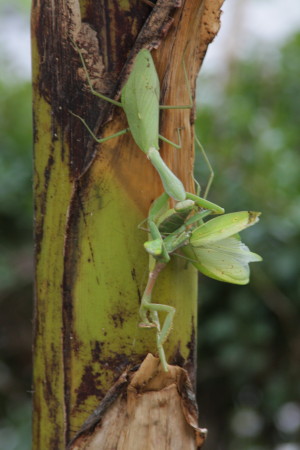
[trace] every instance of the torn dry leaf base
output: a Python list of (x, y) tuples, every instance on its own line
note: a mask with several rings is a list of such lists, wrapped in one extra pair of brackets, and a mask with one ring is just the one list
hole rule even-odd
[(162, 371), (159, 359), (149, 353), (136, 373), (129, 370), (124, 372), (103, 400), (99, 407), (87, 421), (68, 446), (68, 450), (82, 450), (117, 449), (121, 450), (146, 449), (160, 449), (162, 443), (168, 441), (168, 448), (175, 450), (194, 450), (201, 447), (205, 440), (207, 431), (198, 427), (198, 412), (194, 394), (186, 371), (178, 366), (169, 366), (169, 372)]

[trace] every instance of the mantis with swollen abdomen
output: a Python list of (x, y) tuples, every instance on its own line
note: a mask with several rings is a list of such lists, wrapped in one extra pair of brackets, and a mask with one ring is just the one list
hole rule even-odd
[[(257, 223), (260, 213), (244, 211), (221, 215), (210, 220), (204, 222), (205, 217), (213, 213), (209, 210), (200, 210), (199, 206), (191, 199), (176, 204), (174, 208), (170, 209), (162, 205), (168, 201), (167, 195), (163, 194), (153, 204), (149, 211), (148, 224), (151, 239), (143, 244), (150, 257), (150, 271), (147, 286), (141, 301), (140, 314), (142, 322), (139, 326), (150, 328), (154, 326), (157, 330), (157, 348), (164, 371), (168, 371), (163, 345), (169, 334), (172, 327), (175, 310), (172, 306), (159, 304), (150, 302), (154, 284), (159, 274), (169, 261), (171, 256), (179, 249), (199, 271), (208, 276), (215, 279), (235, 284), (247, 284), (249, 280), (249, 262), (262, 261), (260, 256), (250, 251), (246, 245), (241, 242), (238, 233), (244, 229)], [(166, 312), (166, 317), (161, 328), (159, 319), (158, 312)]]
[(192, 108), (192, 104), (179, 106), (159, 106), (160, 90), (160, 86), (158, 77), (152, 57), (149, 51), (145, 49), (141, 50), (136, 57), (131, 73), (121, 92), (121, 101), (116, 101), (98, 92), (93, 88), (85, 62), (81, 51), (78, 47), (76, 43), (72, 42), (74, 47), (78, 52), (84, 69), (88, 84), (92, 93), (96, 96), (104, 100), (124, 109), (127, 119), (129, 127), (105, 138), (97, 138), (87, 124), (84, 119), (73, 113), (72, 114), (80, 119), (97, 142), (101, 143), (130, 131), (137, 145), (146, 155), (158, 172), (165, 190), (169, 196), (179, 201), (186, 199), (186, 193), (182, 183), (169, 168), (162, 159), (159, 152), (159, 139), (163, 140), (176, 148), (181, 148), (181, 143), (177, 144), (167, 139), (159, 134), (159, 113), (160, 109), (188, 109)]

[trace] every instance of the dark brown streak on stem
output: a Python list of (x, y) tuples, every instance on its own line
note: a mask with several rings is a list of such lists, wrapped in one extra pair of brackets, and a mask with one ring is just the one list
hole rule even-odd
[(70, 407), (70, 391), (71, 369), (70, 364), (72, 351), (72, 347), (79, 351), (81, 344), (73, 327), (73, 288), (76, 277), (77, 264), (76, 266), (78, 247), (76, 241), (78, 237), (79, 216), (81, 211), (81, 205), (79, 192), (83, 193), (80, 189), (79, 182), (75, 182), (68, 214), (66, 231), (64, 249), (64, 267), (62, 289), (62, 307), (63, 327), (62, 331), (63, 353), (64, 385), (64, 401), (66, 422), (65, 425), (65, 438), (67, 443), (69, 441), (71, 412)]

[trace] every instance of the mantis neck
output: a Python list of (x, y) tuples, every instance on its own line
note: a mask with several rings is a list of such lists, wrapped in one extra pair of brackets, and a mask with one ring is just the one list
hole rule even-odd
[(168, 195), (178, 201), (183, 201), (186, 197), (186, 193), (184, 187), (182, 183), (169, 168), (165, 163), (161, 157), (159, 152), (155, 147), (151, 147), (147, 153), (147, 155), (151, 162), (158, 172), (160, 176), (164, 189)]

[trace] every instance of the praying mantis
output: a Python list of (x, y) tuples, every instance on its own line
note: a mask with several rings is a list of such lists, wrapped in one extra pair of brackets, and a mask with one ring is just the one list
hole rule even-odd
[[(238, 233), (248, 227), (257, 223), (260, 213), (244, 211), (224, 215), (224, 209), (206, 199), (213, 175), (212, 169), (201, 144), (197, 141), (211, 171), (211, 175), (203, 198), (185, 191), (183, 184), (164, 162), (159, 153), (159, 139), (163, 140), (176, 148), (182, 147), (159, 134), (159, 109), (191, 108), (193, 104), (178, 106), (159, 106), (160, 87), (159, 81), (152, 57), (148, 50), (142, 49), (137, 55), (130, 75), (121, 92), (121, 101), (114, 100), (94, 90), (82, 53), (74, 41), (71, 42), (79, 54), (90, 90), (96, 96), (124, 109), (129, 127), (105, 138), (97, 138), (83, 118), (73, 113), (86, 127), (96, 142), (101, 143), (130, 131), (137, 145), (146, 155), (156, 169), (161, 179), (165, 191), (151, 206), (147, 220), (150, 239), (143, 245), (150, 256), (150, 267), (148, 281), (141, 301), (140, 314), (142, 320), (140, 327), (157, 329), (156, 342), (159, 356), (164, 371), (168, 371), (163, 345), (170, 333), (175, 312), (175, 307), (152, 302), (152, 292), (159, 273), (163, 270), (177, 250), (181, 251), (200, 272), (216, 280), (237, 284), (246, 284), (249, 280), (249, 262), (262, 261), (260, 256), (251, 252), (246, 245), (241, 242)], [(167, 314), (161, 328), (158, 314), (160, 311)], [(177, 201), (175, 208), (167, 208), (170, 197)], [(220, 216), (204, 222), (207, 216), (213, 214), (221, 214)]]
[[(150, 328), (155, 327), (157, 330), (156, 343), (163, 370), (168, 372), (168, 368), (163, 346), (171, 330), (176, 308), (171, 306), (151, 302), (152, 293), (155, 282), (159, 274), (169, 262), (172, 255), (179, 249), (200, 272), (212, 278), (230, 283), (243, 285), (249, 283), (249, 263), (263, 260), (258, 254), (251, 252), (245, 244), (240, 241), (239, 232), (257, 223), (260, 213), (243, 211), (221, 215), (205, 222), (203, 220), (213, 212), (201, 209), (194, 201), (189, 199), (178, 203), (171, 209), (167, 209), (168, 196), (165, 192), (153, 204), (150, 209), (148, 219), (149, 232), (151, 239), (143, 244), (150, 257), (150, 268), (148, 282), (141, 301), (140, 314), (142, 321), (139, 327)], [(158, 312), (166, 313), (166, 317), (161, 328)]]

